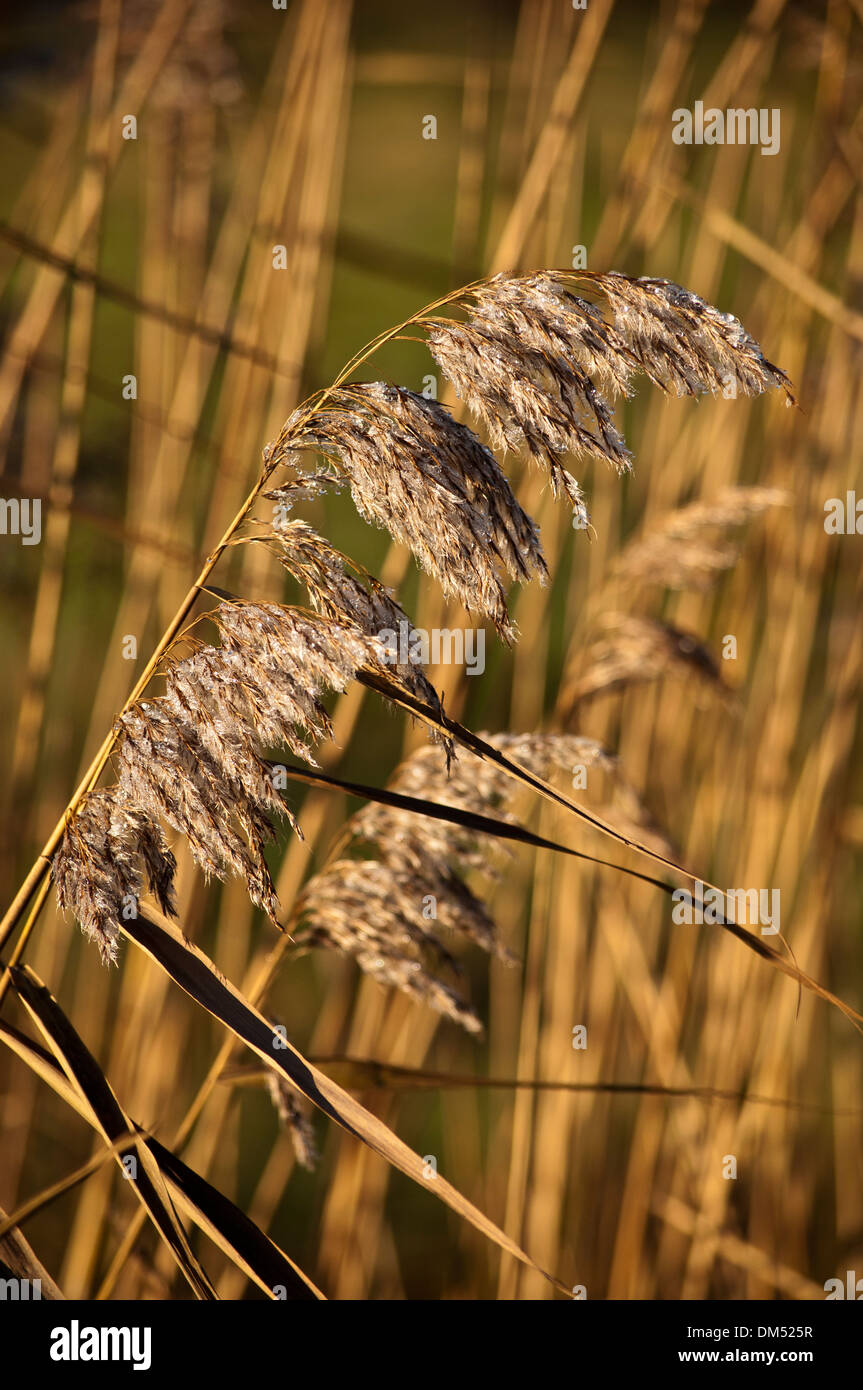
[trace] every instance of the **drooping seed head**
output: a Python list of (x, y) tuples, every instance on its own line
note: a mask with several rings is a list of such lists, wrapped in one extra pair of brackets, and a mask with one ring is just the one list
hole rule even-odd
[(87, 936), (98, 945), (104, 963), (116, 963), (120, 935), (119, 920), (137, 914), (137, 903), (146, 885), (154, 893), (164, 913), (174, 913), (173, 880), (177, 862), (166, 844), (158, 821), (122, 799), (115, 788), (107, 788), (88, 794), (69, 818), (52, 867), (60, 907), (73, 913)]
[(378, 382), (346, 387), (330, 394), (326, 406), (285, 432), (292, 448), (316, 450), (332, 461), (349, 481), (355, 505), (363, 518), (388, 530), (393, 538), (409, 547), (422, 567), (437, 578), (446, 594), (459, 599), (469, 611), (487, 615), (505, 640), (513, 640), (514, 629), (507, 613), (501, 573), (518, 580), (547, 574), (536, 527), (519, 506), (496, 460), (468, 428), (457, 423), (440, 405), (404, 389)]

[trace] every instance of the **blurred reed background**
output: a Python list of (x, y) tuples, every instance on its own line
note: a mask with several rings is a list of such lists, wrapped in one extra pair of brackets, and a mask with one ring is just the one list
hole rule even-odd
[[(328, 382), (360, 345), (446, 291), (489, 272), (569, 265), (579, 244), (591, 269), (670, 277), (738, 317), (795, 382), (800, 411), (779, 400), (669, 400), (646, 388), (620, 409), (636, 470), (625, 482), (591, 465), (584, 476), (595, 533), (578, 532), (542, 477), (511, 457), (507, 468), (523, 507), (539, 521), (552, 579), (511, 597), (522, 639), (508, 652), (489, 631), (482, 679), (446, 665), (429, 673), (451, 714), (476, 731), (567, 730), (600, 741), (620, 762), (573, 795), (618, 824), (633, 816), (714, 884), (778, 887), (784, 932), (800, 966), (859, 1009), (863, 1003), (859, 852), (862, 844), (860, 537), (825, 534), (823, 504), (859, 484), (863, 247), (863, 5), (850, 3), (590, 3), (579, 13), (563, 0), (405, 6), (380, 0), (289, 0), (285, 11), (222, 0), (92, 0), (7, 13), (0, 43), (0, 125), (4, 152), (0, 236), (0, 462), (4, 495), (43, 498), (42, 544), (2, 543), (2, 895), (10, 900), (214, 541), (254, 481), (262, 450), (303, 395)], [(366, 977), (334, 952), (285, 953), (261, 1000), (295, 1045), (329, 1071), (559, 1279), (595, 1298), (821, 1298), (825, 1280), (863, 1266), (863, 1041), (847, 1020), (721, 933), (672, 924), (667, 897), (610, 870), (520, 847), (506, 864), (488, 904), (517, 967), (464, 951), (471, 998), (488, 1031), (482, 1040)], [(24, 957), (59, 1000), (129, 1112), (248, 1213), (331, 1298), (548, 1298), (556, 1291), (316, 1112), (317, 1168), (304, 1170), (253, 1061), (143, 955), (127, 946), (109, 971), (50, 896)], [(170, 1298), (190, 1293), (111, 1162), (24, 1222), (25, 1237), (68, 1297)], [(105, 1149), (101, 1139), (8, 1048), (1, 1049), (0, 1205), (9, 1213)], [(228, 979), (253, 998), (276, 937), (239, 884), (206, 886), (179, 845), (179, 921)], [(302, 513), (337, 546), (394, 586), (416, 624), (429, 629), (470, 623), (408, 556), (340, 497), (311, 501)], [(354, 684), (333, 704), (336, 740), (320, 754), (326, 771), (380, 787), (426, 735)], [(306, 839), (279, 842), (278, 895), (289, 906), (360, 802), (337, 792), (289, 789)], [(672, 144), (671, 112), (693, 104), (781, 109), (781, 150)], [(756, 485), (788, 494), (738, 525), (696, 526), (683, 574), (674, 575), (661, 525), (674, 509)], [(219, 568), (218, 584), (257, 599), (281, 599), (284, 582), (260, 546), (242, 547)], [(524, 802), (523, 818), (541, 834), (639, 868), (638, 860), (547, 805)], [(418, 390), (434, 365), (420, 346), (388, 344), (371, 372)], [(263, 1296), (223, 1253), (205, 1239), (193, 1243), (221, 1297)], [(661, 644), (657, 622), (685, 631), (716, 658), (700, 664)], [(27, 1031), (26, 1015), (9, 994), (3, 1017)], [(737, 637), (737, 660), (721, 660), (725, 636)], [(137, 140), (121, 138), (127, 114), (137, 115)], [(437, 117), (437, 140), (422, 139), (425, 116)], [(273, 245), (286, 247), (286, 269), (273, 271)]]

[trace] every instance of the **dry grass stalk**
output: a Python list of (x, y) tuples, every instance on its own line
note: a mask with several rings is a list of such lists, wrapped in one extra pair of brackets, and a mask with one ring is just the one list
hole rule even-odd
[[(154, 88), (153, 102), (156, 107), (177, 111), (196, 111), (235, 106), (244, 96), (244, 82), (238, 62), (226, 36), (232, 17), (229, 5), (223, 0), (195, 0), (177, 43)], [(124, 11), (119, 46), (123, 58), (136, 54), (146, 33), (157, 16), (159, 7), (158, 0), (140, 0), (137, 5)]]

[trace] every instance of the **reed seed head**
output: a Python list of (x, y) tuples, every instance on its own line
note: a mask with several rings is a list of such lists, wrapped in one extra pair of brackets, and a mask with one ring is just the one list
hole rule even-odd
[(715, 658), (709, 648), (693, 634), (663, 622), (639, 616), (612, 613), (603, 616), (594, 642), (586, 653), (579, 652), (578, 670), (573, 669), (565, 683), (560, 703), (570, 714), (578, 703), (601, 693), (610, 693), (631, 684), (676, 675), (692, 675), (726, 697), (728, 692)]
[(330, 720), (319, 697), (325, 688), (343, 690), (359, 668), (377, 661), (378, 645), (352, 625), (275, 604), (223, 603), (212, 616), (223, 638), (221, 647), (198, 645), (189, 657), (166, 662), (164, 695), (132, 705), (117, 722), (117, 784), (87, 798), (70, 822), (54, 865), (61, 905), (71, 907), (87, 932), (98, 940), (106, 959), (116, 958), (118, 906), (129, 893), (137, 896), (139, 881), (134, 874), (135, 854), (139, 854), (164, 910), (170, 910), (174, 858), (164, 847), (159, 826), (162, 820), (185, 837), (193, 858), (207, 877), (241, 876), (253, 901), (278, 925), (278, 901), (264, 851), (273, 834), (273, 816), (285, 816), (298, 834), (298, 825), (277, 791), (264, 753), (268, 747), (284, 747), (313, 765), (312, 744), (332, 735)]
[(790, 403), (795, 403), (787, 375), (767, 360), (760, 347), (733, 315), (721, 312), (695, 294), (666, 279), (647, 277), (633, 278), (614, 272), (598, 277), (600, 287), (611, 308), (616, 329), (636, 359), (639, 368), (654, 385), (679, 395), (722, 394), (733, 388), (743, 395), (757, 395), (771, 388), (781, 389)]
[(124, 912), (133, 912), (146, 884), (154, 894), (164, 912), (174, 914), (173, 880), (177, 862), (166, 844), (159, 822), (149, 817), (142, 809), (124, 802), (111, 788), (87, 794), (74, 816), (70, 817), (52, 866), (59, 904), (64, 911), (71, 910), (89, 939), (96, 942), (104, 963), (116, 963), (120, 935), (118, 922)]
[[(310, 945), (327, 946), (352, 956), (363, 971), (382, 984), (391, 985), (462, 1025), (469, 1033), (482, 1033), (482, 1026), (476, 1013), (454, 988), (435, 973), (443, 967), (458, 975), (458, 964), (422, 918), (422, 906), (429, 884), (409, 869), (401, 870), (374, 860), (338, 860), (310, 881), (298, 902), (298, 914), (308, 922), (306, 937)], [(445, 899), (437, 905), (441, 926), (452, 926), (460, 921), (458, 913)]]
[(270, 1098), (282, 1124), (288, 1130), (298, 1165), (308, 1171), (313, 1171), (317, 1164), (319, 1155), (314, 1126), (309, 1116), (301, 1105), (294, 1089), (282, 1074), (267, 1068), (266, 1083)]
[[(303, 520), (287, 519), (273, 524), (270, 532), (275, 553), (285, 569), (305, 586), (314, 610), (333, 620), (355, 626), (366, 636), (375, 639), (387, 631), (402, 631), (401, 624), (407, 623), (408, 638), (414, 632), (413, 626), (392, 591), (337, 550)], [(420, 662), (387, 662), (384, 673), (395, 679), (420, 700), (441, 712), (440, 696), (427, 678)], [(278, 500), (279, 490), (269, 495)]]
[[(348, 825), (348, 848), (373, 846), (377, 859), (341, 859), (319, 871), (308, 883), (296, 906), (297, 919), (305, 925), (297, 939), (339, 950), (353, 957), (364, 972), (411, 995), (474, 1032), (480, 1031), (477, 1016), (450, 982), (440, 977), (440, 968), (454, 972), (456, 963), (436, 934), (443, 929), (510, 964), (515, 958), (501, 942), (487, 907), (462, 876), (471, 871), (496, 878), (495, 857), (502, 858), (501, 844), (470, 828), (372, 801), (353, 816)], [(418, 750), (398, 768), (390, 783), (391, 790), (480, 815), (512, 821), (512, 808), (521, 788), (494, 763), (472, 758), (460, 759), (449, 771), (444, 751), (431, 747)], [(482, 735), (483, 740), (546, 780), (558, 769), (569, 774), (586, 741), (568, 734)], [(632, 789), (625, 803), (632, 824), (655, 829)]]
[(512, 641), (516, 632), (507, 613), (501, 573), (520, 580), (547, 574), (536, 526), (521, 509), (496, 459), (467, 427), (456, 422), (441, 406), (401, 387), (378, 382), (345, 387), (331, 393), (324, 408), (292, 425), (290, 420), (283, 433), (293, 450), (317, 450), (348, 480), (356, 507), (365, 520), (384, 527), (394, 539), (408, 546), (422, 567), (436, 578), (447, 595), (461, 601), (467, 610), (489, 617), (504, 640)]
[(714, 502), (697, 502), (676, 510), (650, 525), (646, 534), (635, 539), (626, 547), (615, 567), (615, 574), (627, 584), (658, 584), (671, 589), (705, 591), (710, 589), (722, 573), (734, 564), (740, 552), (737, 543), (716, 534), (740, 525), (776, 505), (788, 505), (792, 499), (788, 493), (778, 489), (758, 487), (726, 489)]

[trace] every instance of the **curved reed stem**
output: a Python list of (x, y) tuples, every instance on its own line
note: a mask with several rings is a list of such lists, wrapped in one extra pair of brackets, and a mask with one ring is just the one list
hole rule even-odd
[[(51, 859), (60, 842), (69, 816), (73, 814), (83, 797), (94, 787), (110, 756), (117, 737), (116, 724), (107, 734), (86, 772), (40, 851), (0, 922), (0, 953), (4, 950), (34, 893), (47, 881), (51, 866)], [(251, 490), (219, 541), (207, 558), (200, 572), (156, 646), (145, 668), (123, 705), (120, 717), (139, 699), (157, 670), (159, 664), (179, 634), (207, 580), (257, 499), (273, 468), (265, 459), (265, 465)], [(309, 418), (319, 411), (333, 392), (340, 386), (383, 345), (435, 309), (456, 301), (484, 281), (477, 281), (433, 301), (397, 325), (376, 336), (347, 363), (330, 385), (310, 395), (296, 413), (301, 418)], [(0, 981), (0, 1004), (8, 986), (8, 969)], [(28, 920), (25, 942), (35, 924), (38, 911)], [(37, 907), (41, 911), (48, 889), (39, 896)], [(18, 960), (23, 946), (19, 941), (13, 962)]]
[[(35, 892), (39, 896), (13, 956), (18, 960), (43, 903), (51, 861), (69, 819), (98, 780), (114, 748), (124, 716), (137, 701), (184, 626), (198, 596), (273, 472), (298, 448), (313, 448), (327, 456), (339, 450), (358, 510), (406, 541), (447, 590), (457, 592), (469, 608), (489, 615), (505, 641), (514, 637), (498, 578), (472, 561), (465, 570), (461, 556), (476, 554), (479, 533), (467, 526), (449, 552), (456, 578), (440, 562), (441, 543), (454, 518), (444, 510), (431, 521), (432, 543), (367, 488), (367, 471), (403, 467), (389, 446), (397, 430), (408, 431), (419, 450), (444, 451), (429, 473), (419, 470), (431, 497), (438, 486), (437, 471), (452, 447), (448, 431), (461, 430), (454, 487), (461, 498), (509, 490), (494, 458), (464, 427), (456, 427), (447, 413), (396, 387), (344, 385), (378, 349), (413, 327), (426, 332), (433, 357), (503, 448), (525, 446), (533, 460), (549, 470), (553, 492), (565, 491), (578, 516), (588, 519), (579, 483), (559, 463), (562, 453), (583, 452), (605, 459), (619, 472), (630, 468), (630, 454), (611, 421), (611, 408), (589, 378), (593, 370), (616, 394), (629, 394), (628, 378), (634, 367), (662, 389), (693, 395), (704, 389), (717, 390), (730, 366), (746, 395), (779, 385), (793, 404), (788, 377), (772, 365), (738, 322), (672, 282), (561, 269), (513, 279), (496, 274), (449, 292), (374, 338), (347, 363), (332, 383), (304, 400), (263, 455), (263, 466), (250, 492), (209, 556), (163, 635), (87, 771), (0, 922), (0, 952), (5, 947)], [(482, 525), (499, 523), (505, 549), (492, 551), (515, 579), (546, 572), (537, 532), (510, 494), (511, 516), (481, 516)], [(609, 303), (616, 327), (606, 322), (592, 305), (560, 287), (560, 281), (597, 285)], [(389, 413), (390, 442), (379, 456), (369, 455), (367, 429), (378, 430)], [(471, 315), (463, 325), (433, 313), (448, 304)], [(305, 427), (318, 414), (325, 423), (318, 435)], [(9, 980), (8, 970), (0, 983), (0, 1001)]]

